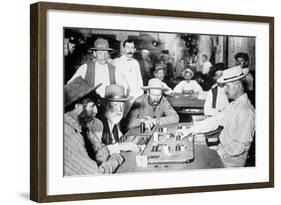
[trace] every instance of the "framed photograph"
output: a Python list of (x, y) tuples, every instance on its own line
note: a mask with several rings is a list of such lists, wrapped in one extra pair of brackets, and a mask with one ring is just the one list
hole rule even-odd
[(39, 2), (30, 6), (30, 125), (30, 199), (39, 202), (45, 202), (139, 196), (258, 188), (274, 187), (274, 17), (166, 10)]

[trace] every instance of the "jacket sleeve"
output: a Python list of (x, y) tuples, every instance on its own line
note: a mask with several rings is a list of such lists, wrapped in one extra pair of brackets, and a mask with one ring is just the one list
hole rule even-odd
[(164, 98), (163, 101), (163, 108), (164, 114), (165, 116), (159, 118), (159, 125), (162, 126), (162, 125), (178, 123), (179, 121), (179, 117), (177, 113), (174, 109), (170, 104), (166, 98)]
[(140, 116), (141, 108), (142, 105), (141, 102), (143, 98), (139, 97), (141, 98), (137, 98), (134, 103), (132, 107), (131, 108), (131, 109), (127, 115), (125, 122), (127, 124), (126, 129), (129, 129), (140, 126), (141, 120)]

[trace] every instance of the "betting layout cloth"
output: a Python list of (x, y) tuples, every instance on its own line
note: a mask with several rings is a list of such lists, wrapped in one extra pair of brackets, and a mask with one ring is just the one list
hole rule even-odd
[(179, 125), (169, 125), (171, 126), (159, 127), (155, 128), (151, 131), (147, 131), (142, 134), (133, 132), (138, 135), (132, 135), (134, 133), (129, 131), (122, 139), (122, 141), (133, 142), (140, 146), (141, 152), (137, 155), (136, 159), (138, 165), (143, 166), (143, 162), (150, 164), (173, 164), (188, 163), (194, 160), (195, 155), (194, 146), (194, 139), (192, 135), (184, 138), (182, 138), (175, 133), (179, 129), (183, 129), (186, 127)]

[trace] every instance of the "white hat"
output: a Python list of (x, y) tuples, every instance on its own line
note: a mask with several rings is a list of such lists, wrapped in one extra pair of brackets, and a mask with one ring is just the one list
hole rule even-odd
[(148, 86), (146, 86), (142, 87), (143, 90), (156, 89), (158, 89), (164, 91), (164, 92), (169, 90), (169, 89), (164, 87), (162, 81), (157, 78), (153, 78), (148, 81)]
[(236, 67), (232, 67), (223, 71), (223, 75), (216, 81), (219, 83), (226, 83), (235, 81), (243, 78), (248, 74), (249, 70), (250, 69), (246, 68), (242, 69), (241, 66), (234, 66)]
[(187, 68), (183, 71), (182, 75), (184, 76), (186, 72), (187, 74), (187, 72), (191, 74), (191, 77), (195, 76), (194, 75), (194, 73), (191, 69)]

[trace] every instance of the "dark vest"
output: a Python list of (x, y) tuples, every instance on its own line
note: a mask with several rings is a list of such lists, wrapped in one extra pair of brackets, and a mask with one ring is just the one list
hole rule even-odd
[[(104, 116), (101, 121), (102, 121), (103, 125), (102, 141), (103, 144), (108, 145), (113, 144), (113, 137), (110, 131), (107, 119)], [(119, 140), (120, 139), (115, 139), (115, 142), (118, 142)]]
[[(87, 69), (85, 79), (88, 83), (88, 84), (93, 85), (95, 85), (95, 62), (93, 61), (91, 61), (87, 63)], [(106, 65), (108, 65), (108, 69), (109, 73), (110, 84), (116, 84), (115, 75), (116, 68), (111, 64), (109, 63)]]
[(212, 108), (216, 109), (214, 108), (216, 108), (217, 98), (218, 90), (218, 86), (217, 86), (213, 88), (212, 89)]

